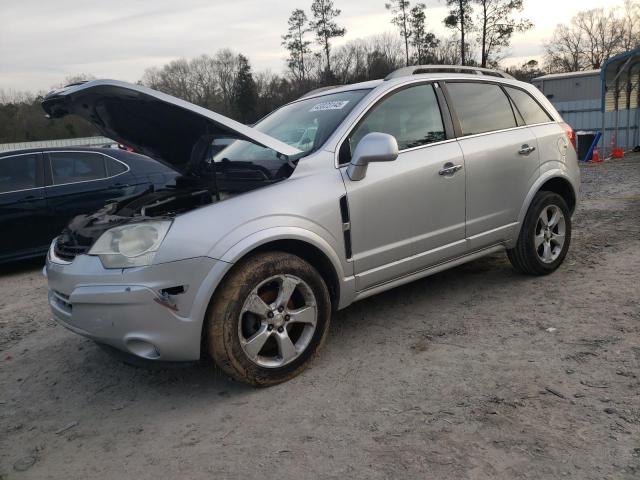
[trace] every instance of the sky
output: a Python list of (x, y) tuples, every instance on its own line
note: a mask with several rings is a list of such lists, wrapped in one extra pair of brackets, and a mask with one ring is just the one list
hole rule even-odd
[[(134, 82), (139, 80), (146, 68), (161, 65), (181, 57), (191, 58), (203, 54), (212, 54), (219, 49), (228, 47), (249, 57), (255, 70), (271, 69), (275, 72), (284, 71), (286, 54), (281, 44), (281, 35), (286, 31), (289, 14), (294, 8), (302, 8), (309, 12), (311, 0), (71, 0), (0, 0), (0, 89), (7, 91), (33, 91), (48, 90), (69, 76), (85, 72), (99, 78), (111, 78)], [(523, 16), (536, 24), (532, 30), (514, 36), (511, 47), (504, 53), (504, 65), (520, 64), (530, 59), (541, 60), (543, 52), (542, 42), (549, 38), (558, 23), (567, 23), (577, 11), (596, 7), (620, 5), (623, 0), (524, 0)], [(385, 10), (385, 0), (334, 0), (336, 7), (343, 10), (338, 22), (347, 29), (347, 35), (333, 43), (339, 45), (347, 41), (389, 31), (397, 31), (390, 23), (391, 13)], [(447, 11), (444, 0), (423, 0), (427, 5), (428, 27), (436, 34), (449, 36), (451, 32), (443, 27), (442, 21)]]

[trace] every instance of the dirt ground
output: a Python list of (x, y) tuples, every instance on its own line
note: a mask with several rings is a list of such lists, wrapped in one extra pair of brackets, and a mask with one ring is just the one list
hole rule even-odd
[(640, 479), (640, 158), (583, 167), (582, 202), (574, 219), (574, 236), (569, 256), (558, 272), (546, 278), (532, 278), (516, 274), (501, 253), (362, 301), (335, 315), (327, 345), (310, 369), (290, 382), (268, 389), (253, 389), (231, 382), (207, 364), (184, 369), (147, 370), (123, 365), (90, 342), (55, 324), (50, 318), (40, 261), (3, 268), (0, 278), (0, 479), (246, 478), (489, 479), (543, 478)]

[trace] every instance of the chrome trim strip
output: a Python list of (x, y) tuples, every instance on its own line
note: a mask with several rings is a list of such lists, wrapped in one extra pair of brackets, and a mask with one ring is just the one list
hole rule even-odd
[[(22, 192), (34, 190), (43, 189), (46, 187), (42, 186), (44, 187), (35, 187), (24, 189), (15, 190), (11, 191), (4, 192), (0, 192), (0, 195), (12, 193)], [(44, 199), (44, 198), (45, 197), (41, 198)]]
[[(91, 182), (111, 179), (124, 174), (129, 173), (131, 169), (128, 164), (110, 155), (100, 152), (81, 151), (69, 150), (61, 150), (51, 151), (43, 150), (36, 153), (29, 153), (10, 155), (0, 157), (0, 159), (29, 155), (40, 154), (46, 154), (59, 152), (62, 153), (90, 153), (102, 155), (115, 161), (125, 166), (126, 170), (118, 174), (102, 178), (75, 182), (70, 182), (59, 184), (46, 185), (39, 187), (35, 187), (4, 192), (0, 192), (0, 195), (47, 188)], [(50, 158), (44, 159), (48, 164), (50, 170), (52, 182), (53, 180), (53, 172)]]
[(38, 155), (42, 153), (42, 151), (38, 151), (36, 152), (22, 153), (7, 155), (0, 155), (0, 159), (2, 159), (20, 156), (33, 155)]
[[(398, 153), (399, 155), (406, 152), (410, 152), (414, 151), (444, 144), (451, 143), (458, 140), (455, 138), (445, 140), (436, 142), (435, 142), (424, 145), (409, 148), (401, 150), (400, 149)], [(340, 164), (335, 168), (340, 168), (349, 167), (349, 162), (344, 164)], [(336, 161), (338, 160), (336, 157)]]
[(462, 135), (456, 139), (460, 141), (467, 139), (472, 138), (494, 134), (512, 131), (537, 126), (551, 124), (556, 124), (559, 122), (552, 121), (547, 122), (528, 125), (523, 125), (504, 129), (496, 130), (475, 134), (467, 135)]

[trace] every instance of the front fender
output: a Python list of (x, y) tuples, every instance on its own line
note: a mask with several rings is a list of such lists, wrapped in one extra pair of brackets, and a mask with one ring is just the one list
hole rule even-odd
[[(315, 247), (323, 253), (330, 261), (339, 279), (352, 275), (352, 271), (346, 272), (342, 261), (336, 252), (336, 248), (321, 236), (310, 230), (298, 227), (289, 226), (267, 228), (256, 232), (238, 241), (222, 255), (218, 257), (223, 261), (229, 263), (235, 263), (251, 251), (259, 247), (268, 243), (280, 240), (296, 240), (307, 243)], [(352, 263), (347, 264), (352, 270)]]
[(224, 252), (216, 251), (215, 246), (208, 256), (218, 259), (214, 266), (201, 284), (195, 298), (192, 317), (204, 323), (206, 311), (211, 298), (225, 276), (236, 262), (255, 249), (268, 243), (280, 240), (297, 240), (311, 245), (321, 251), (330, 261), (336, 273), (340, 287), (340, 308), (350, 302), (354, 295), (353, 268), (352, 263), (344, 262), (349, 266), (346, 271), (335, 248), (326, 239), (314, 232), (304, 228), (288, 226), (265, 228), (238, 240)]

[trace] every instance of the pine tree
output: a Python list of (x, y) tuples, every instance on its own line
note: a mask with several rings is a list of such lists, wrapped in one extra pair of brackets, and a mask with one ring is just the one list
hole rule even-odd
[(311, 42), (305, 39), (305, 34), (309, 32), (308, 20), (304, 11), (300, 9), (294, 9), (288, 21), (289, 28), (286, 35), (282, 36), (282, 44), (289, 52), (288, 66), (296, 78), (304, 83), (306, 80), (305, 56), (311, 52), (309, 47)]
[(446, 27), (460, 31), (460, 57), (461, 65), (466, 65), (467, 56), (466, 46), (466, 35), (473, 27), (473, 23), (471, 15), (472, 9), (471, 0), (446, 0), (447, 6), (452, 7), (444, 21)]
[(425, 64), (431, 62), (433, 56), (428, 53), (438, 46), (440, 42), (433, 33), (426, 31), (426, 16), (425, 12), (426, 6), (424, 3), (419, 3), (412, 8), (410, 12), (410, 24), (412, 32), (412, 38), (411, 43), (415, 50), (416, 64)]
[(391, 11), (394, 15), (391, 21), (391, 23), (395, 25), (399, 28), (400, 34), (404, 41), (405, 46), (406, 66), (409, 66), (410, 61), (409, 46), (409, 40), (412, 35), (412, 30), (410, 26), (410, 2), (407, 0), (392, 0), (391, 2), (385, 4), (386, 9)]
[(330, 52), (331, 48), (330, 41), (333, 38), (345, 36), (346, 29), (338, 26), (335, 20), (341, 13), (340, 9), (335, 9), (332, 0), (313, 0), (311, 7), (313, 18), (311, 24), (311, 28), (316, 34), (316, 41), (323, 48), (326, 61), (325, 81), (329, 82), (332, 77), (330, 58)]
[(239, 121), (245, 123), (252, 123), (255, 119), (255, 108), (257, 101), (257, 90), (248, 58), (241, 54), (238, 57), (238, 71), (233, 86), (233, 104), (236, 116)]
[(478, 20), (480, 24), (477, 41), (481, 48), (481, 66), (486, 68), (491, 60), (492, 54), (498, 53), (501, 48), (509, 46), (512, 35), (516, 32), (522, 32), (532, 28), (533, 24), (528, 20), (517, 20), (513, 18), (513, 13), (523, 11), (523, 0), (474, 0), (480, 6)]

